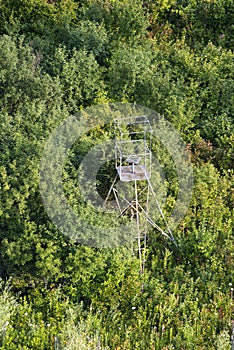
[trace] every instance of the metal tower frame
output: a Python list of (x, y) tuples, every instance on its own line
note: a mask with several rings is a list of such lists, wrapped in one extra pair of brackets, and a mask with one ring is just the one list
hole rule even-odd
[[(118, 217), (130, 214), (131, 219), (136, 221), (136, 234), (137, 250), (140, 263), (140, 274), (144, 273), (146, 257), (146, 245), (148, 226), (154, 227), (163, 235), (175, 243), (173, 235), (166, 221), (163, 213), (158, 201), (150, 180), (151, 176), (152, 159), (151, 146), (152, 128), (148, 119), (144, 116), (135, 116), (131, 117), (120, 118), (114, 120), (115, 134), (115, 161), (116, 175), (105, 200), (106, 204), (112, 192), (116, 201), (118, 207), (119, 213)], [(123, 182), (134, 182), (134, 197), (129, 201), (125, 196), (121, 196), (115, 186), (118, 179)], [(149, 203), (151, 195), (156, 204), (160, 214), (165, 223), (166, 231), (157, 225), (149, 215)], [(121, 201), (126, 205), (120, 204), (120, 195)], [(138, 185), (141, 180), (141, 187)]]

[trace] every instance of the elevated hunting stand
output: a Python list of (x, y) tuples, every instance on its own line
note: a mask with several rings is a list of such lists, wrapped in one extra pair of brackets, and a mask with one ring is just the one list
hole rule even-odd
[[(117, 119), (114, 120), (115, 134), (115, 161), (116, 175), (105, 200), (106, 204), (112, 192), (116, 201), (118, 208), (120, 217), (128, 214), (136, 223), (136, 230), (135, 243), (133, 247), (137, 252), (140, 263), (140, 274), (144, 273), (146, 257), (146, 242), (148, 226), (154, 227), (166, 237), (175, 242), (172, 232), (168, 226), (161, 208), (158, 201), (150, 180), (151, 176), (152, 160), (151, 146), (152, 138), (152, 128), (148, 119), (144, 116), (136, 116)], [(156, 204), (160, 214), (165, 224), (166, 230), (164, 230), (156, 224), (149, 214), (149, 206), (151, 196)], [(134, 184), (133, 189), (133, 198), (129, 200), (118, 192), (116, 185), (118, 180), (125, 182), (131, 182)]]

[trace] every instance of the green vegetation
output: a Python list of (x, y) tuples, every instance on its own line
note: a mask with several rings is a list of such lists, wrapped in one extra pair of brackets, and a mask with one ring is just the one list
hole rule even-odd
[[(234, 256), (233, 215), (234, 193), (233, 187), (234, 141), (234, 83), (233, 24), (234, 4), (232, 0), (155, 1), (99, 0), (0, 0), (0, 252), (0, 349), (8, 350), (91, 349), (143, 349), (174, 350), (230, 349), (234, 304), (233, 286)], [(134, 103), (148, 107), (165, 116), (181, 134), (187, 145), (194, 167), (195, 182), (193, 196), (188, 212), (174, 233), (180, 249), (176, 249), (152, 230), (149, 237), (145, 276), (139, 276), (139, 262), (127, 246), (110, 249), (98, 249), (76, 244), (58, 231), (46, 214), (39, 191), (39, 171), (42, 152), (50, 133), (68, 116), (95, 104), (118, 101)], [(72, 148), (63, 173), (64, 189), (71, 205), (78, 213), (95, 221), (94, 213), (87, 211), (79, 196), (76, 184), (77, 165), (98, 139), (109, 140), (113, 130), (105, 126), (86, 135)], [(169, 180), (173, 179), (165, 157), (163, 161)], [(102, 191), (106, 191), (103, 184), (110, 184), (106, 177), (102, 185)]]

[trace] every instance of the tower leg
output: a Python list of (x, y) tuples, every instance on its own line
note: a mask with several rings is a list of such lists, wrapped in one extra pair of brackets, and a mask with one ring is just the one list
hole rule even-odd
[(113, 189), (118, 177), (118, 175), (117, 173), (112, 184), (105, 199), (104, 204), (105, 205), (106, 205), (107, 201), (108, 200), (112, 190), (113, 190)]
[[(137, 233), (137, 237), (138, 253), (140, 265), (140, 273), (142, 274), (144, 273), (146, 256), (146, 244), (147, 220), (145, 220), (145, 214), (141, 215), (141, 213), (139, 209), (143, 207), (139, 203), (137, 182), (135, 179), (135, 205), (136, 219)], [(145, 209), (148, 214), (148, 202), (149, 190), (148, 188), (147, 193), (146, 207)]]

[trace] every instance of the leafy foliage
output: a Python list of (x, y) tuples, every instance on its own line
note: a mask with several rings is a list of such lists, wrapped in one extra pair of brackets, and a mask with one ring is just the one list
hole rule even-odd
[[(232, 20), (233, 2), (229, 0), (159, 1), (140, 1), (110, 0), (106, 1), (44, 0), (0, 1), (0, 152), (0, 277), (0, 349), (130, 349), (227, 349), (230, 345), (233, 317), (233, 271), (234, 267), (233, 210), (234, 199), (233, 184), (234, 125), (233, 120), (233, 25)], [(111, 249), (97, 249), (74, 243), (60, 233), (48, 218), (39, 193), (39, 175), (40, 161), (44, 146), (51, 132), (68, 116), (92, 105), (111, 101), (135, 102), (149, 107), (166, 116), (184, 138), (194, 166), (195, 181), (193, 197), (187, 214), (175, 232), (179, 248), (174, 248), (153, 230), (148, 234), (146, 271), (144, 276), (139, 275), (139, 262), (128, 245)], [(107, 140), (114, 134), (109, 125), (105, 125), (82, 136), (71, 149), (63, 169), (63, 185), (68, 201), (84, 219), (102, 226), (112, 223), (112, 217), (94, 213), (86, 204), (77, 186), (77, 170), (80, 162), (94, 144)], [(170, 157), (154, 139), (152, 147), (162, 164), (169, 184), (166, 210), (168, 215), (177, 195), (176, 177)], [(105, 193), (114, 175), (107, 172), (105, 164), (98, 175), (100, 193)]]

